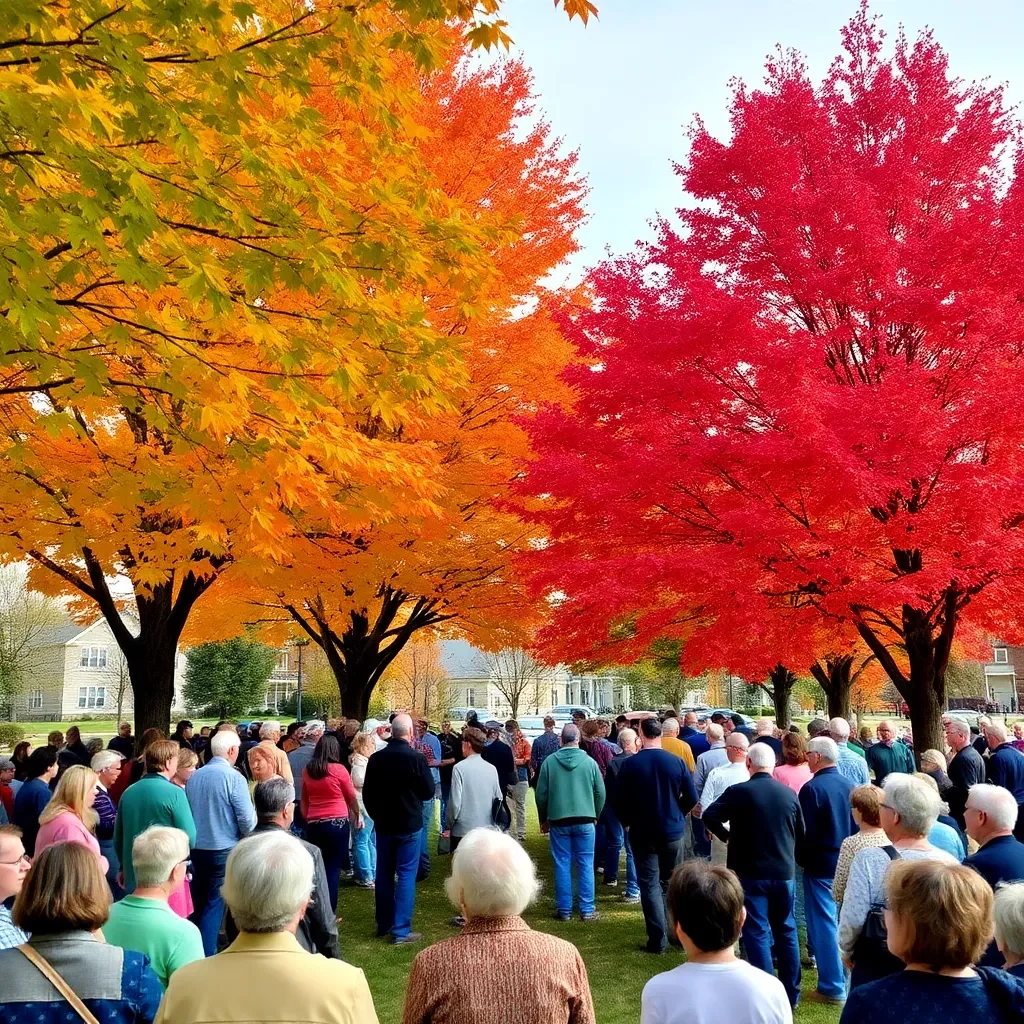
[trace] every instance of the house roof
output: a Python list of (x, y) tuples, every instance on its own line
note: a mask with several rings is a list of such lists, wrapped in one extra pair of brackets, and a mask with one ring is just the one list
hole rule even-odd
[(490, 671), (484, 654), (464, 640), (449, 640), (440, 642), (440, 665), (451, 679), (489, 679)]
[(37, 647), (44, 647), (64, 645), (85, 631), (90, 626), (83, 626), (70, 621), (64, 624), (43, 627), (38, 630), (33, 639), (32, 646)]

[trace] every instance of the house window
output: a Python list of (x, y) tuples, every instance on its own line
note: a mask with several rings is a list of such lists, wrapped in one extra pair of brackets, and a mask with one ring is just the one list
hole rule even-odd
[(289, 665), (289, 655), (287, 651), (282, 651), (279, 655), (276, 668), (282, 672), (287, 672)]
[(31, 709), (41, 709), (43, 705), (43, 693), (42, 689), (38, 688), (31, 691), (28, 702), (28, 707)]
[(994, 659), (995, 663), (1008, 663), (1008, 648), (994, 648)]
[(93, 686), (79, 688), (78, 707), (86, 709), (101, 708), (105, 706), (105, 687), (101, 686), (97, 687)]
[(80, 667), (87, 668), (107, 668), (107, 649), (99, 647), (82, 647), (81, 652)]

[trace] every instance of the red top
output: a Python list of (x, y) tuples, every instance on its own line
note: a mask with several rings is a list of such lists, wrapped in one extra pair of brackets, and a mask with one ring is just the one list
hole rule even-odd
[(333, 763), (328, 765), (328, 775), (321, 779), (312, 779), (307, 768), (303, 771), (301, 805), (302, 814), (307, 821), (348, 817), (348, 804), (356, 805), (356, 793), (349, 772), (343, 765)]
[(13, 815), (14, 793), (10, 786), (5, 784), (0, 784), (0, 800), (6, 812), (9, 821), (13, 821)]

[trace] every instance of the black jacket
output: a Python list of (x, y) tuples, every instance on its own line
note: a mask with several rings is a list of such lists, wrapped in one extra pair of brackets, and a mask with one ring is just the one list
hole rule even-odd
[(421, 831), (423, 824), (423, 802), (433, 797), (435, 786), (425, 756), (403, 739), (389, 739), (386, 747), (371, 755), (366, 766), (363, 794), (364, 804), (377, 832), (387, 835), (407, 835)]
[[(295, 937), (304, 950), (311, 953), (318, 953), (329, 959), (341, 959), (336, 917), (331, 908), (329, 890), (321, 851), (314, 845), (303, 840), (299, 840), (314, 859), (314, 890), (304, 916), (300, 921)], [(231, 944), (239, 933), (229, 909), (225, 908), (223, 931), (226, 941), (224, 945)], [(252, 834), (280, 830), (279, 826), (269, 823), (257, 824)]]
[[(704, 811), (702, 820), (708, 830), (728, 844), (728, 867), (741, 877), (756, 880), (792, 880), (795, 876), (795, 848), (804, 842), (804, 819), (797, 796), (793, 791), (764, 772), (757, 772), (748, 782), (733, 784)], [(723, 828), (729, 822), (730, 829)]]
[(493, 765), (498, 774), (499, 784), (503, 795), (509, 786), (514, 786), (518, 780), (514, 755), (510, 747), (500, 739), (496, 739), (485, 747), (481, 755), (484, 760)]
[(945, 796), (950, 808), (950, 814), (957, 822), (961, 829), (965, 828), (964, 812), (970, 786), (986, 782), (986, 769), (984, 760), (973, 746), (967, 745), (951, 759), (947, 772), (952, 786)]

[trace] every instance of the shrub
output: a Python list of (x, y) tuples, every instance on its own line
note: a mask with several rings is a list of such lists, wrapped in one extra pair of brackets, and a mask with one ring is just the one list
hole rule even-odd
[(0, 748), (4, 748), (13, 749), (17, 744), (23, 740), (25, 736), (25, 732), (23, 728), (15, 723), (5, 723), (0, 723)]

